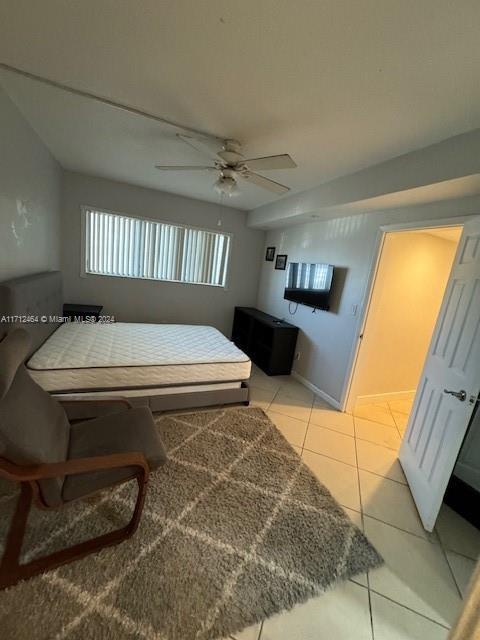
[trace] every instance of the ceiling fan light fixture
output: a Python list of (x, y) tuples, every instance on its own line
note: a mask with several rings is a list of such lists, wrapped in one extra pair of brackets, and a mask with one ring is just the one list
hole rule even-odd
[(239, 190), (236, 181), (233, 177), (220, 176), (214, 184), (214, 189), (216, 193), (230, 197), (233, 197), (239, 194)]

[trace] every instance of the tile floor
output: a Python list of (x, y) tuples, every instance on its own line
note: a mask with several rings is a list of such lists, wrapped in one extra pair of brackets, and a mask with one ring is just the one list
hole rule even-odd
[(268, 377), (255, 367), (251, 379), (251, 402), (264, 410), (321, 481), (325, 484), (354, 521), (360, 526), (385, 559), (385, 566), (346, 583), (326, 594), (237, 634), (234, 640), (311, 640), (326, 637), (361, 640), (444, 640), (462, 605), (461, 599), (480, 551), (480, 532), (444, 505), (433, 533), (429, 535), (422, 527), (396, 454), (406, 426), (411, 403), (406, 401), (361, 406), (351, 415), (337, 412), (291, 376)]

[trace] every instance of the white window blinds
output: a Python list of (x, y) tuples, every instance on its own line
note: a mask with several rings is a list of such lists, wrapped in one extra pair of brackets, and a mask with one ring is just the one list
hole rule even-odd
[(230, 236), (226, 234), (131, 217), (85, 208), (85, 271), (92, 274), (163, 280), (225, 287), (230, 246)]

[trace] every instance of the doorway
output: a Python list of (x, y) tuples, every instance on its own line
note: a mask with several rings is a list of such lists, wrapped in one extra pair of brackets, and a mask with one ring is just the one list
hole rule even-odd
[(361, 342), (352, 379), (348, 403), (352, 412), (358, 416), (385, 425), (385, 439), (390, 440), (403, 437), (429, 346), (463, 229), (462, 225), (453, 226), (389, 231), (385, 233), (374, 279)]

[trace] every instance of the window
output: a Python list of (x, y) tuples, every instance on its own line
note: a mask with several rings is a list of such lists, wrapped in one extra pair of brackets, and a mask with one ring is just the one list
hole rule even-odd
[(105, 275), (211, 285), (225, 287), (231, 239), (229, 234), (215, 232), (189, 227), (126, 216), (114, 213), (83, 208), (85, 219), (85, 273)]

